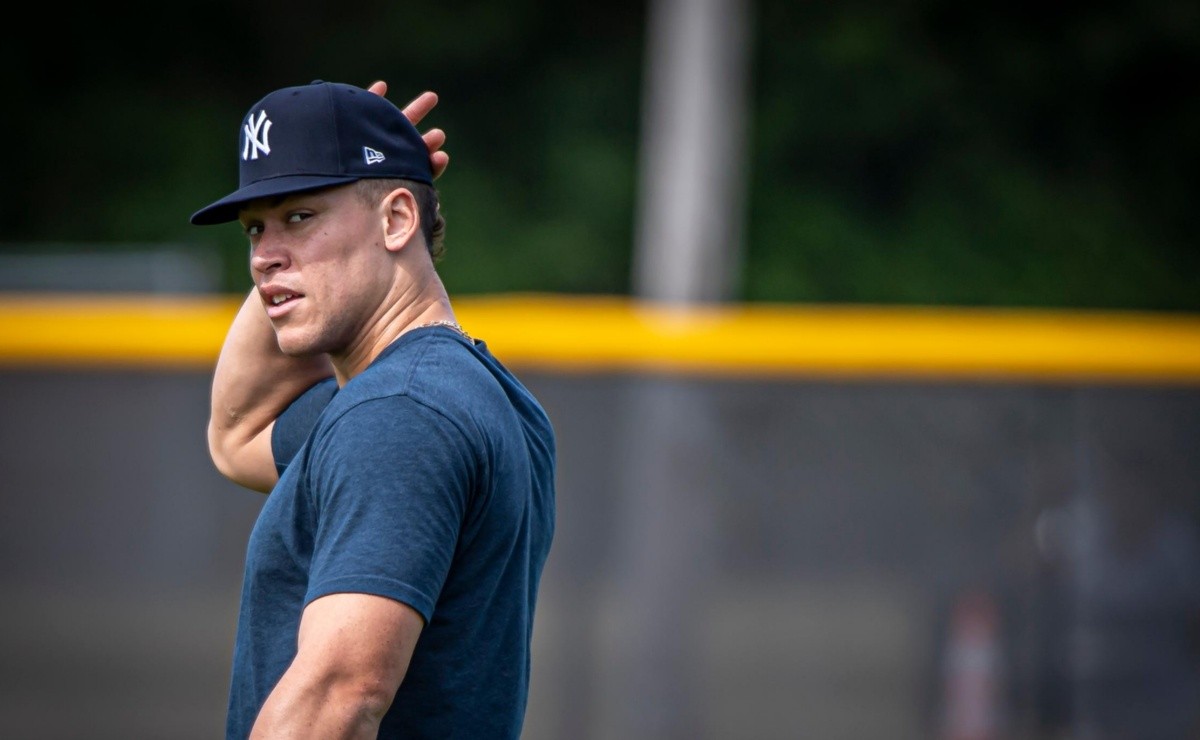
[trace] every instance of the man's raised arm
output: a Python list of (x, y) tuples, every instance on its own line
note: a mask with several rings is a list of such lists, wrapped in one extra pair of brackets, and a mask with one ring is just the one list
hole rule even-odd
[(271, 437), (275, 420), (301, 393), (318, 381), (334, 374), (327, 356), (297, 358), (285, 355), (279, 349), (274, 330), (266, 314), (257, 290), (252, 290), (241, 306), (224, 341), (214, 373), (207, 437), (210, 456), (218, 470), (229, 479), (245, 487), (262, 492), (269, 492), (278, 478), (271, 446)]

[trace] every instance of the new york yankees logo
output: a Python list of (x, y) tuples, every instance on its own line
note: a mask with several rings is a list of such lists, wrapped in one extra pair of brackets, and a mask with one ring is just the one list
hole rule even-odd
[(263, 109), (255, 121), (253, 113), (244, 126), (245, 138), (242, 155), (243, 160), (252, 159), (257, 159), (260, 151), (265, 155), (270, 155), (270, 149), (268, 135), (272, 122), (266, 118), (266, 113)]

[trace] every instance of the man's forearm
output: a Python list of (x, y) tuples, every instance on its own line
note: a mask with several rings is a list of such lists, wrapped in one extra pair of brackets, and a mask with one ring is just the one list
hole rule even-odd
[(255, 490), (269, 491), (277, 477), (270, 449), (270, 433), (275, 419), (289, 404), (314, 383), (333, 374), (332, 368), (326, 356), (298, 358), (285, 355), (279, 350), (275, 334), (256, 291), (251, 291), (237, 313), (224, 342), (215, 368), (212, 386), (210, 415), (207, 433), (210, 456), (220, 472), (235, 482)]
[(390, 703), (390, 697), (385, 699), (365, 686), (306, 675), (294, 664), (283, 676), (262, 707), (250, 735), (250, 740), (265, 740), (277, 738), (317, 738), (332, 740), (376, 739), (381, 721)]

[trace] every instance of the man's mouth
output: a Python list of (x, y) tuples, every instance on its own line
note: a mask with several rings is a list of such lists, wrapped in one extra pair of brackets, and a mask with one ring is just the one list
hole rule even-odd
[(289, 310), (292, 303), (304, 297), (303, 294), (284, 291), (276, 289), (268, 289), (263, 291), (268, 316), (273, 319), (280, 318)]

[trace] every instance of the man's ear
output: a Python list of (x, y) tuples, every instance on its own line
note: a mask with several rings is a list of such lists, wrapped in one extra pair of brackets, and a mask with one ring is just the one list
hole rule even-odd
[(412, 193), (407, 188), (396, 188), (383, 199), (385, 239), (384, 244), (389, 251), (397, 252), (406, 246), (419, 231), (420, 227), (419, 210)]

